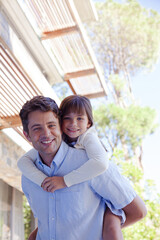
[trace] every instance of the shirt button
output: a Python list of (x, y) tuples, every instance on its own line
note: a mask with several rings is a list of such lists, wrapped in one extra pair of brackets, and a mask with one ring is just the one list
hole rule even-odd
[(52, 220), (54, 220), (54, 217), (52, 217)]

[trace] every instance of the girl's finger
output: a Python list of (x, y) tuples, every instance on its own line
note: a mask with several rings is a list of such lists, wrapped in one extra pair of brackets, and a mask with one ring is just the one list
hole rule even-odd
[[(51, 185), (51, 183), (49, 182), (45, 183), (44, 183), (42, 187), (44, 190), (48, 191), (48, 189)], [(53, 184), (52, 186), (54, 186)]]
[(48, 177), (47, 178), (46, 177), (42, 183), (43, 184), (44, 184), (51, 181), (51, 179), (52, 178)]
[(49, 186), (47, 190), (48, 192), (52, 192), (52, 193), (56, 190), (54, 186)]

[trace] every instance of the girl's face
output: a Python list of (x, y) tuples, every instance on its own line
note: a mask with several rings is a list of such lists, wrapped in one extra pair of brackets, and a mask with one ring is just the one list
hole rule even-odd
[(81, 114), (72, 112), (69, 113), (65, 115), (64, 116), (62, 120), (62, 130), (68, 137), (70, 142), (75, 141), (76, 141), (78, 137), (86, 131), (91, 125), (91, 123), (90, 123), (86, 113)]

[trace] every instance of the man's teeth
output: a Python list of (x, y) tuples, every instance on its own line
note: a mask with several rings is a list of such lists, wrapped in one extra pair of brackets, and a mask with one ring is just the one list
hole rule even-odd
[(46, 144), (53, 142), (52, 141), (52, 140), (48, 141), (41, 141)]

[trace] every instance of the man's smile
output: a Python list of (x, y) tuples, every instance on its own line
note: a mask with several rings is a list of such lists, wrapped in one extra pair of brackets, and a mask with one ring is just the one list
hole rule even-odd
[(46, 145), (47, 143), (48, 145), (52, 143), (55, 139), (50, 139), (52, 140), (42, 140), (40, 141), (41, 143)]

